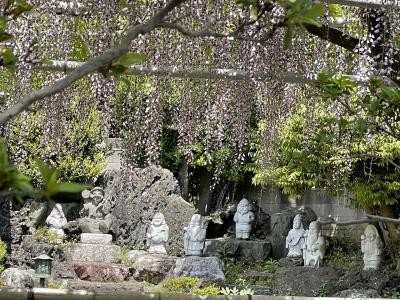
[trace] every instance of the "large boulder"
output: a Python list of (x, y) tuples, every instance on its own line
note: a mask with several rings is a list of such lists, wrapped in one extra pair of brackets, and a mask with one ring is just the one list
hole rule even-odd
[(228, 255), (243, 260), (250, 262), (255, 262), (264, 260), (269, 257), (271, 246), (270, 241), (260, 240), (239, 240), (232, 238), (220, 238), (216, 239), (206, 240), (204, 250), (204, 254), (208, 256), (218, 256), (222, 250), (224, 252)]
[(78, 277), (82, 280), (94, 281), (107, 282), (118, 282), (123, 281), (127, 279), (129, 275), (129, 268), (122, 265), (113, 264), (95, 263), (91, 263), (77, 262), (73, 263), (73, 267)]
[(143, 169), (136, 169), (132, 171), (126, 171), (110, 170), (105, 173), (101, 181), (105, 192), (105, 199), (115, 203), (112, 213), (117, 221), (115, 225), (118, 229), (116, 239), (116, 243), (120, 245), (133, 245), (139, 243), (144, 243), (146, 239), (146, 232), (154, 214), (159, 211), (164, 214), (166, 222), (169, 227), (169, 239), (166, 246), (168, 254), (173, 255), (179, 255), (183, 253), (183, 229), (189, 223), (191, 216), (195, 213), (195, 209), (193, 205), (185, 201), (180, 195), (180, 189), (177, 181), (169, 170), (154, 166), (150, 166)]
[(174, 277), (183, 276), (189, 276), (201, 278), (204, 282), (214, 282), (221, 283), (225, 282), (225, 276), (223, 270), (223, 262), (217, 257), (205, 257), (190, 256), (177, 259), (175, 267), (170, 274)]
[(32, 269), (28, 270), (24, 270), (16, 268), (8, 268), (2, 272), (1, 277), (2, 282), (4, 283), (6, 287), (11, 288), (26, 288), (33, 287), (34, 285), (34, 270)]
[(335, 269), (330, 267), (312, 268), (299, 266), (301, 267), (284, 267), (278, 268), (274, 274), (274, 293), (281, 295), (304, 296), (326, 296), (332, 293), (336, 288), (339, 277)]
[(134, 280), (152, 282), (150, 283), (156, 284), (160, 283), (169, 273), (175, 266), (176, 258), (164, 255), (152, 254), (145, 253), (147, 254), (137, 255), (135, 256), (135, 260), (132, 267), (133, 271), (133, 276)]
[(287, 249), (285, 248), (286, 240), (288, 233), (293, 226), (293, 218), (298, 214), (302, 214), (302, 221), (304, 229), (308, 229), (310, 222), (317, 220), (317, 216), (311, 208), (305, 207), (300, 208), (289, 208), (279, 213), (276, 213), (271, 216), (271, 232), (272, 254), (272, 258), (278, 259), (287, 256)]

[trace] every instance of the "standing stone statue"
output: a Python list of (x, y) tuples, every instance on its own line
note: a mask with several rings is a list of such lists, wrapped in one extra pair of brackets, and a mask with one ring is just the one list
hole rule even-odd
[(315, 268), (319, 268), (325, 255), (326, 246), (324, 236), (323, 238), (322, 234), (319, 221), (314, 221), (310, 223), (309, 229), (305, 233), (305, 240), (303, 252), (304, 266), (310, 266)]
[(149, 247), (148, 252), (154, 254), (167, 254), (165, 247), (165, 245), (168, 239), (169, 233), (169, 228), (165, 221), (164, 215), (161, 213), (156, 213), (153, 217), (151, 224), (147, 232), (147, 246)]
[(364, 233), (361, 237), (361, 250), (363, 254), (364, 268), (362, 269), (366, 270), (370, 269), (377, 270), (380, 268), (381, 262), (381, 257), (383, 250), (383, 244), (378, 233), (376, 227), (370, 224), (365, 229)]
[(249, 239), (251, 230), (251, 224), (254, 220), (255, 218), (253, 212), (250, 211), (250, 207), (249, 202), (247, 199), (243, 198), (239, 203), (237, 209), (237, 210), (234, 216), (234, 220), (236, 223), (236, 238), (239, 239)]
[(286, 238), (286, 246), (289, 250), (287, 256), (288, 257), (298, 258), (302, 259), (303, 255), (304, 242), (304, 238), (305, 230), (303, 229), (302, 218), (302, 214), (298, 214), (294, 217), (293, 222), (293, 227), (289, 232), (287, 237)]
[(83, 233), (100, 233), (107, 234), (111, 229), (114, 220), (111, 214), (112, 203), (104, 200), (104, 190), (100, 187), (96, 187), (91, 190), (84, 190), (82, 193), (82, 197), (84, 201), (84, 206), (82, 212), (84, 217), (79, 219), (79, 227)]
[(199, 214), (194, 214), (192, 217), (188, 227), (185, 227), (184, 246), (185, 254), (188, 256), (201, 256), (205, 245), (206, 229), (203, 223), (202, 216)]
[(49, 226), (49, 230), (57, 234), (58, 236), (63, 237), (65, 236), (64, 228), (67, 224), (67, 220), (64, 214), (61, 204), (57, 203), (53, 208), (51, 212), (47, 218), (46, 219), (45, 223)]

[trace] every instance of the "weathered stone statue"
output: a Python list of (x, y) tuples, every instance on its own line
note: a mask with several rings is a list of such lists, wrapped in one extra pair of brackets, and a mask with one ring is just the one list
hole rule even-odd
[(100, 233), (106, 234), (110, 232), (112, 224), (114, 220), (110, 212), (113, 204), (108, 201), (104, 201), (104, 190), (100, 187), (94, 187), (91, 191), (85, 190), (81, 193), (84, 200), (84, 206), (82, 212), (84, 217), (79, 219), (79, 227), (83, 233)]
[(192, 217), (188, 227), (185, 227), (184, 246), (185, 254), (188, 256), (200, 256), (203, 254), (203, 250), (205, 245), (206, 229), (203, 223), (202, 216), (199, 214), (194, 214)]
[(289, 250), (287, 256), (288, 257), (299, 258), (303, 258), (304, 238), (305, 231), (303, 228), (302, 219), (302, 215), (298, 214), (294, 217), (293, 222), (293, 227), (289, 232), (287, 237), (286, 238), (286, 246)]
[(364, 233), (361, 237), (361, 250), (363, 254), (364, 268), (362, 269), (366, 270), (370, 269), (374, 270), (378, 270), (380, 267), (382, 258), (381, 257), (383, 249), (383, 244), (381, 240), (377, 230), (375, 226), (371, 225), (367, 225), (365, 229)]
[(323, 238), (322, 234), (319, 221), (314, 221), (310, 223), (309, 229), (305, 233), (305, 240), (303, 252), (304, 266), (310, 266), (316, 268), (320, 267), (321, 264), (325, 255), (326, 246), (324, 236)]
[(237, 210), (234, 216), (234, 220), (236, 223), (236, 238), (239, 239), (249, 239), (251, 230), (251, 224), (254, 220), (255, 218), (253, 212), (250, 211), (250, 207), (249, 202), (247, 199), (243, 198), (239, 203), (237, 209)]
[(57, 234), (58, 236), (63, 237), (65, 236), (64, 228), (67, 224), (67, 220), (64, 214), (61, 204), (57, 203), (54, 207), (49, 215), (46, 219), (45, 223), (49, 226), (49, 230)]
[(166, 254), (165, 243), (167, 242), (169, 233), (169, 228), (165, 221), (164, 215), (161, 213), (156, 213), (153, 217), (151, 224), (147, 232), (147, 246), (149, 247), (148, 252), (154, 254)]

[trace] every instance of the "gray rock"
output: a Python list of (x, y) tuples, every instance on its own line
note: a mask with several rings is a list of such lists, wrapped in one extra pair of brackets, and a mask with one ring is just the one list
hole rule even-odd
[(316, 269), (307, 267), (300, 266), (298, 267), (284, 267), (278, 268), (274, 274), (274, 293), (281, 295), (304, 296), (326, 296), (330, 294), (335, 290), (339, 276), (334, 269), (329, 267), (321, 267)]
[(91, 263), (77, 262), (73, 263), (73, 267), (79, 279), (83, 280), (94, 281), (107, 282), (111, 281), (114, 282), (118, 282), (126, 280), (129, 275), (129, 268), (122, 265), (113, 264), (95, 263)]
[(269, 256), (271, 248), (270, 242), (262, 240), (237, 240), (233, 238), (220, 238), (218, 239), (206, 240), (205, 244), (204, 255), (211, 256), (217, 256), (221, 250), (232, 256), (251, 262), (254, 262), (264, 260)]
[(221, 260), (217, 257), (206, 257), (190, 256), (177, 259), (175, 267), (170, 274), (174, 277), (183, 276), (189, 276), (201, 278), (204, 282), (214, 282), (221, 283), (225, 282), (225, 276), (223, 270), (223, 264)]
[(77, 275), (76, 274), (73, 267), (67, 262), (63, 261), (58, 261), (60, 260), (56, 259), (53, 261), (52, 268), (52, 278), (55, 279), (77, 279)]
[(372, 289), (347, 289), (349, 290), (344, 290), (337, 293), (333, 295), (333, 297), (346, 298), (380, 298), (380, 296), (376, 290)]
[(178, 255), (183, 254), (183, 229), (189, 222), (195, 211), (194, 207), (180, 196), (180, 189), (177, 181), (169, 170), (160, 168), (155, 166), (151, 166), (143, 169), (136, 169), (131, 172), (125, 172), (114, 170), (107, 171), (102, 178), (105, 194), (105, 200), (110, 197), (109, 201), (115, 204), (112, 213), (117, 221), (116, 225), (119, 231), (116, 237), (116, 243), (120, 245), (133, 245), (139, 243), (144, 243), (146, 239), (146, 231), (155, 212), (160, 212), (164, 214), (166, 222), (169, 227), (169, 239), (166, 246), (167, 253), (171, 255)]
[(5, 270), (4, 270), (1, 275), (1, 279), (4, 283), (6, 287), (13, 288), (22, 288), (33, 287), (34, 285), (34, 270), (32, 269), (28, 270), (24, 270), (16, 268), (9, 268)]
[(111, 263), (116, 263), (121, 250), (120, 246), (114, 245), (87, 244), (77, 243), (79, 244), (71, 244), (69, 248), (66, 252), (66, 256), (69, 261), (80, 262), (88, 262)]
[(130, 250), (127, 254), (127, 258), (131, 261), (133, 262), (137, 260), (138, 257), (148, 254), (149, 253), (143, 250)]
[(299, 266), (303, 266), (304, 263), (303, 258), (299, 257), (287, 257), (280, 259), (278, 263), (279, 266), (282, 267)]
[(89, 244), (93, 244), (110, 245), (112, 241), (112, 235), (110, 234), (89, 233), (82, 233), (80, 236), (81, 243)]
[(156, 284), (160, 283), (168, 274), (175, 266), (176, 258), (164, 255), (152, 254), (145, 254), (136, 257), (133, 267), (134, 272), (133, 274), (133, 278), (139, 281), (145, 280), (151, 283)]
[(282, 258), (286, 256), (287, 250), (285, 247), (286, 241), (286, 237), (290, 229), (292, 229), (293, 223), (293, 219), (297, 213), (302, 215), (302, 221), (304, 229), (308, 229), (310, 222), (317, 220), (317, 216), (314, 211), (310, 208), (304, 207), (306, 208), (301, 208), (289, 208), (279, 213), (276, 213), (271, 216), (271, 233), (272, 253), (272, 257), (276, 259)]

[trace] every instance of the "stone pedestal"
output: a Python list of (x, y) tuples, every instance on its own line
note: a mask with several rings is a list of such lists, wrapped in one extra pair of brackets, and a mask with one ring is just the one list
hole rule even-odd
[(216, 282), (221, 283), (225, 282), (225, 276), (223, 270), (223, 264), (221, 260), (217, 257), (204, 257), (188, 256), (176, 260), (175, 268), (171, 271), (173, 277), (182, 276), (188, 276), (197, 277), (202, 279), (207, 282)]
[(89, 233), (88, 233), (82, 233), (80, 236), (81, 243), (88, 244), (96, 244), (107, 245), (111, 245), (112, 241), (112, 235), (110, 234)]
[(205, 244), (205, 248), (203, 252), (205, 256), (217, 256), (219, 251), (222, 249), (232, 256), (251, 262), (255, 262), (257, 261), (264, 260), (269, 257), (271, 249), (271, 245), (269, 241), (261, 240), (239, 240), (232, 238), (222, 238), (216, 239), (206, 240)]
[(86, 262), (109, 263), (116, 263), (120, 252), (120, 246), (115, 245), (111, 245), (91, 244), (77, 243), (79, 244), (72, 244), (67, 252), (67, 256), (70, 261), (75, 262)]

